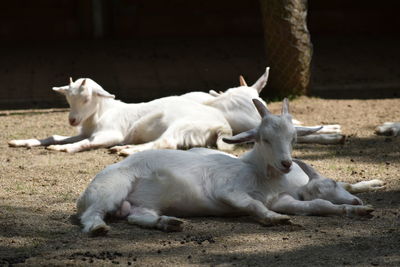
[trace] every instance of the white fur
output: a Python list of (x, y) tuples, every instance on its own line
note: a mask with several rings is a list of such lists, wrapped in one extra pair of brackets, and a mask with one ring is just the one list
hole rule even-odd
[[(225, 144), (221, 141), (223, 136), (227, 136), (249, 130), (257, 126), (260, 117), (252, 104), (251, 99), (257, 99), (265, 104), (259, 94), (268, 81), (269, 67), (265, 73), (250, 87), (246, 85), (229, 89), (225, 92), (218, 93), (213, 91), (209, 94), (201, 92), (193, 92), (185, 94), (180, 97), (167, 97), (155, 100), (148, 103), (134, 104), (127, 104), (113, 99), (115, 96), (108, 93), (99, 85), (91, 79), (80, 79), (65, 86), (52, 88), (65, 96), (71, 108), (69, 115), (70, 125), (79, 127), (79, 135), (69, 137), (54, 135), (45, 139), (10, 140), (9, 145), (15, 147), (47, 146), (47, 149), (70, 152), (77, 152), (94, 148), (115, 146), (110, 149), (122, 155), (127, 155), (140, 151), (156, 148), (184, 148), (200, 146), (214, 146), (223, 150), (232, 150), (231, 146)], [(344, 141), (344, 136), (340, 134), (340, 126), (335, 125), (331, 126), (325, 126), (317, 133), (332, 133), (299, 137), (298, 141), (306, 143), (336, 143)]]
[[(267, 84), (269, 75), (269, 67), (267, 67), (265, 72), (253, 85), (249, 86), (243, 81), (243, 77), (241, 77), (241, 86), (228, 89), (224, 92), (218, 93), (211, 89), (209, 93), (201, 92), (193, 92), (182, 95), (182, 97), (210, 106), (217, 109), (222, 112), (232, 128), (233, 134), (237, 134), (254, 128), (258, 125), (260, 117), (252, 103), (252, 99), (257, 99), (267, 105), (259, 96), (260, 93)], [(309, 128), (323, 127), (315, 133), (305, 137), (299, 137), (297, 141), (300, 143), (336, 144), (342, 144), (345, 140), (345, 136), (341, 134), (341, 125), (323, 125), (319, 126), (303, 126)], [(302, 124), (300, 121), (293, 119), (293, 123), (299, 128)]]
[[(228, 122), (234, 134), (246, 131), (255, 127), (259, 124), (260, 117), (252, 102), (252, 99), (257, 99), (267, 105), (259, 96), (259, 93), (267, 83), (269, 71), (268, 67), (265, 73), (251, 86), (242, 86), (229, 89), (222, 93), (217, 93), (213, 91), (209, 93), (201, 92), (192, 92), (181, 95), (180, 97), (213, 108), (221, 113)], [(121, 146), (113, 147), (111, 150), (117, 152), (121, 155), (129, 155), (137, 152), (134, 146)]]
[(381, 135), (392, 136), (396, 136), (400, 135), (400, 122), (385, 122), (384, 124), (376, 127), (375, 132), (376, 134)]
[(48, 146), (48, 149), (69, 152), (76, 152), (101, 147), (108, 147), (120, 144), (138, 144), (134, 147), (135, 151), (157, 148), (188, 148), (198, 146), (215, 146), (223, 150), (230, 150), (231, 146), (222, 142), (223, 137), (232, 135), (231, 129), (227, 121), (219, 111), (207, 106), (179, 97), (166, 97), (146, 103), (132, 104), (127, 104), (117, 100), (91, 79), (79, 79), (67, 86), (52, 88), (58, 92), (64, 94), (70, 106), (69, 121), (72, 126), (77, 126), (79, 130), (79, 135), (71, 137), (54, 136), (41, 140), (34, 139), (24, 140), (13, 140), (9, 142), (9, 146)]
[[(259, 127), (224, 140), (229, 143), (246, 142), (250, 140), (255, 142), (254, 148), (242, 157), (237, 158), (222, 152), (203, 148), (192, 149), (188, 151), (170, 150), (151, 150), (137, 153), (116, 164), (109, 166), (97, 175), (77, 201), (77, 212), (83, 226), (83, 231), (94, 235), (106, 233), (109, 229), (103, 219), (106, 214), (127, 218), (128, 222), (142, 226), (169, 231), (182, 231), (182, 221), (173, 216), (241, 215), (245, 214), (254, 216), (261, 224), (274, 224), (287, 222), (290, 217), (275, 212), (282, 211), (287, 213), (305, 214), (366, 215), (372, 211), (370, 207), (349, 204), (337, 205), (323, 199), (298, 200), (300, 193), (308, 190), (307, 185), (313, 176), (308, 174), (297, 164), (292, 162), (292, 145), (296, 138), (296, 131), (291, 121), (286, 100), (283, 107), (281, 116), (272, 115), (261, 102), (255, 100), (256, 107), (263, 118)], [(314, 190), (318, 197), (324, 197), (319, 190)], [(355, 197), (350, 198), (352, 204)], [(322, 187), (313, 185), (317, 189)]]
[(252, 102), (252, 99), (257, 99), (266, 105), (266, 103), (258, 96), (267, 83), (269, 75), (269, 67), (267, 67), (265, 73), (251, 86), (246, 86), (248, 85), (228, 89), (224, 92), (217, 93), (213, 89), (209, 93), (199, 92), (191, 92), (180, 96), (189, 99), (205, 105), (210, 106), (222, 112), (222, 113), (229, 123), (232, 129), (234, 134), (240, 133), (254, 128), (259, 124), (260, 116), (257, 111)]

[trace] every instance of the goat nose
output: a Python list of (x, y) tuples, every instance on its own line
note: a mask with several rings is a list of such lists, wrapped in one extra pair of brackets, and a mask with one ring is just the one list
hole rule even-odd
[(69, 118), (69, 122), (71, 125), (75, 125), (73, 124), (77, 121), (76, 120), (75, 118)]
[(281, 162), (282, 166), (286, 168), (287, 169), (289, 169), (292, 165), (292, 161), (288, 160), (284, 160), (282, 161)]

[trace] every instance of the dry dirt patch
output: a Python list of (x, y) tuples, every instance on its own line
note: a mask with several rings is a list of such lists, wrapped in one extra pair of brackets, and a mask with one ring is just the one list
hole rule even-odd
[[(123, 221), (110, 221), (111, 231), (107, 237), (90, 238), (81, 233), (79, 226), (72, 223), (70, 217), (75, 213), (75, 201), (95, 174), (108, 165), (122, 159), (102, 149), (74, 154), (48, 151), (42, 148), (8, 148), (7, 140), (18, 138), (45, 137), (54, 134), (70, 135), (75, 133), (67, 124), (67, 111), (60, 110), (0, 111), (0, 212), (0, 265), (16, 264), (29, 265), (138, 265), (221, 265), (255, 266), (280, 265), (310, 266), (367, 265), (400, 266), (400, 139), (373, 135), (374, 126), (385, 121), (400, 120), (400, 99), (376, 100), (325, 100), (302, 97), (291, 102), (291, 110), (296, 118), (308, 124), (341, 123), (344, 133), (350, 137), (344, 146), (296, 145), (294, 155), (312, 164), (325, 175), (341, 181), (355, 182), (368, 179), (383, 179), (386, 183), (386, 189), (361, 195), (361, 199), (377, 208), (372, 219), (356, 219), (333, 217), (314, 217), (292, 216), (293, 225), (265, 227), (253, 222), (249, 217), (233, 218), (186, 218), (185, 230), (180, 233), (165, 233), (129, 225)], [(280, 111), (280, 103), (271, 103), (269, 108), (276, 112)]]

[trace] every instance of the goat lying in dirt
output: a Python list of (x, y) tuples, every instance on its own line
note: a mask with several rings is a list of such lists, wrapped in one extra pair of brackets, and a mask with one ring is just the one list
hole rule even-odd
[[(231, 88), (223, 92), (216, 93), (213, 89), (208, 94), (203, 92), (190, 92), (181, 96), (215, 108), (221, 111), (231, 126), (234, 134), (246, 131), (257, 126), (259, 122), (259, 116), (252, 104), (252, 99), (257, 99), (264, 103), (265, 103), (259, 96), (259, 95), (267, 83), (269, 74), (269, 67), (267, 67), (265, 72), (253, 85), (248, 86), (243, 76), (239, 75), (240, 87)], [(345, 136), (341, 134), (341, 129), (340, 125), (323, 125), (321, 129), (315, 133), (307, 136), (299, 137), (297, 141), (299, 143), (342, 144), (345, 142)], [(301, 127), (302, 123), (297, 120), (293, 119), (294, 127)], [(310, 128), (320, 127), (318, 126), (306, 126)]]
[[(229, 144), (255, 141), (254, 148), (239, 159), (223, 152), (202, 148), (193, 149), (188, 151), (170, 150), (151, 150), (137, 153), (118, 163), (108, 166), (95, 177), (77, 201), (77, 213), (83, 226), (83, 231), (95, 235), (105, 234), (110, 230), (103, 219), (108, 214), (127, 219), (129, 223), (167, 231), (182, 231), (182, 221), (175, 216), (206, 216), (251, 215), (262, 224), (277, 224), (289, 222), (289, 216), (282, 214), (364, 216), (369, 214), (374, 210), (369, 206), (364, 206), (361, 200), (348, 192), (339, 184), (316, 173), (311, 167), (300, 161), (293, 161), (291, 156), (292, 148), (297, 136), (306, 135), (316, 131), (302, 128), (295, 130), (288, 109), (287, 99), (283, 102), (282, 115), (278, 116), (270, 113), (263, 103), (255, 99), (254, 103), (262, 119), (257, 127), (232, 137), (223, 139)], [(367, 190), (382, 186), (380, 181), (364, 182), (364, 186), (354, 185), (356, 189), (363, 188)], [(351, 190), (352, 185), (342, 184)]]
[[(269, 75), (269, 67), (267, 67), (265, 72), (260, 77), (253, 85), (249, 86), (241, 75), (240, 78), (240, 87), (231, 88), (223, 92), (218, 93), (212, 90), (208, 93), (202, 92), (192, 92), (181, 95), (181, 97), (193, 101), (212, 107), (220, 111), (228, 122), (232, 129), (233, 134), (237, 134), (255, 128), (259, 123), (260, 117), (252, 103), (252, 99), (257, 99), (265, 104), (259, 95), (267, 83)], [(323, 125), (322, 130), (320, 126), (304, 126), (309, 129), (320, 129), (314, 134), (306, 136), (302, 136), (297, 139), (299, 143), (341, 144), (345, 141), (345, 136), (341, 134), (340, 125)], [(134, 145), (125, 145), (123, 146), (114, 146), (111, 150), (125, 156), (129, 155), (137, 151)], [(302, 127), (300, 121), (293, 120), (297, 127)]]
[(384, 124), (377, 127), (376, 126), (375, 133), (379, 135), (394, 136), (398, 136), (400, 133), (400, 122), (385, 122)]
[[(48, 146), (47, 149), (68, 152), (75, 152), (102, 147), (108, 147), (115, 146), (110, 151), (117, 152), (123, 155), (127, 155), (148, 149), (169, 149), (212, 146), (227, 152), (234, 147), (221, 141), (223, 137), (232, 135), (231, 127), (220, 111), (210, 106), (202, 104), (187, 97), (180, 97), (176, 96), (160, 98), (147, 103), (133, 104), (127, 104), (120, 101), (114, 100), (115, 96), (107, 92), (99, 85), (91, 79), (79, 79), (74, 82), (70, 79), (70, 85), (59, 87), (54, 87), (53, 90), (64, 95), (70, 105), (69, 122), (71, 126), (77, 126), (79, 130), (79, 135), (68, 137), (56, 135), (40, 140), (36, 139), (14, 140), (9, 141), (9, 146), (16, 147)], [(269, 75), (262, 75), (256, 83), (265, 86)], [(255, 90), (250, 87), (249, 92)], [(238, 117), (241, 112), (236, 112)]]
[[(10, 140), (8, 145), (15, 147), (48, 146), (48, 149), (69, 152), (75, 152), (102, 147), (112, 147), (111, 151), (124, 155), (128, 155), (140, 151), (157, 148), (187, 148), (201, 146), (215, 146), (219, 149), (229, 151), (232, 147), (221, 142), (222, 136), (239, 133), (257, 127), (259, 116), (252, 104), (251, 99), (255, 98), (263, 102), (259, 94), (268, 82), (269, 68), (250, 88), (241, 76), (241, 87), (232, 88), (223, 93), (212, 92), (208, 94), (203, 92), (193, 92), (177, 97), (165, 97), (147, 103), (135, 104), (127, 104), (113, 99), (115, 96), (108, 93), (99, 85), (91, 79), (80, 79), (73, 83), (72, 78), (68, 86), (54, 87), (53, 90), (65, 95), (71, 109), (69, 115), (70, 125), (80, 127), (78, 136), (68, 137), (55, 135), (45, 139)], [(344, 136), (340, 134), (340, 125), (327, 125), (316, 135), (299, 137), (299, 142), (316, 143), (340, 143), (344, 141)], [(194, 121), (198, 125), (193, 129)], [(313, 129), (317, 127), (307, 127)]]
[(102, 147), (108, 147), (120, 144), (136, 144), (134, 151), (140, 151), (148, 149), (167, 148), (175, 149), (180, 148), (187, 148), (199, 146), (214, 146), (222, 150), (231, 150), (232, 146), (223, 142), (221, 138), (233, 135), (230, 125), (218, 110), (177, 96), (158, 99), (147, 103), (127, 104), (114, 99), (114, 95), (109, 94), (99, 85), (91, 79), (79, 79), (73, 83), (71, 78), (69, 85), (61, 87), (54, 87), (53, 90), (64, 95), (70, 105), (69, 120), (70, 125), (79, 127), (79, 135), (68, 137), (56, 135), (45, 139), (11, 140), (8, 145), (15, 147), (22, 146), (30, 147), (35, 146), (46, 146), (51, 150), (70, 152), (75, 152)]
[[(257, 81), (251, 86), (243, 85), (239, 87), (228, 89), (225, 93), (218, 95), (214, 93), (209, 94), (204, 92), (192, 92), (179, 96), (182, 98), (208, 106), (220, 111), (228, 122), (232, 129), (233, 135), (253, 128), (258, 124), (260, 117), (252, 103), (252, 99), (257, 99), (264, 103), (264, 101), (259, 97), (259, 93), (265, 86), (268, 80), (269, 68), (267, 68), (265, 73), (263, 73)], [(137, 152), (135, 145), (126, 145), (122, 146), (114, 146), (111, 150), (125, 156)]]

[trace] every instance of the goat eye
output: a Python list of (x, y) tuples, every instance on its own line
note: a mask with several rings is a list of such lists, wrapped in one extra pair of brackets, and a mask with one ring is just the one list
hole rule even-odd
[(270, 142), (268, 140), (264, 139), (263, 140), (264, 142), (268, 144), (270, 144)]

